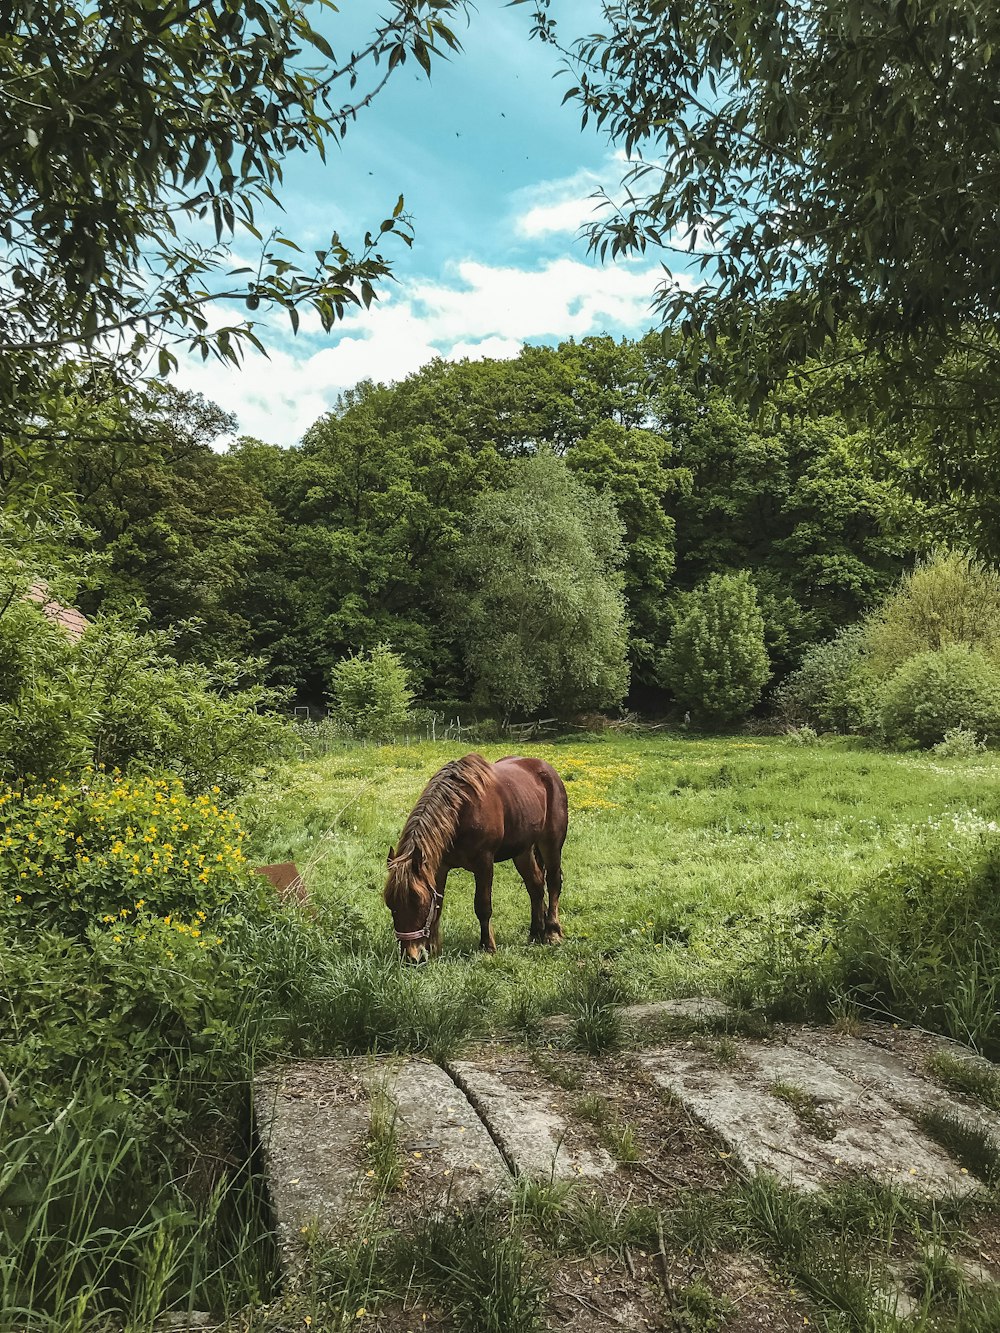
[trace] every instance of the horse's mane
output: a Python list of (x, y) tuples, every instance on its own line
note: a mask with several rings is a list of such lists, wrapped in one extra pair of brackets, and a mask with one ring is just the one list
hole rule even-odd
[[(432, 889), (427, 869), (435, 870), (453, 840), (461, 807), (468, 797), (482, 798), (492, 779), (492, 766), (480, 754), (472, 753), (447, 764), (430, 779), (405, 823), (395, 855), (389, 863), (389, 873), (384, 896), (390, 908), (415, 895), (429, 905)], [(414, 872), (415, 853), (419, 855), (420, 869)]]

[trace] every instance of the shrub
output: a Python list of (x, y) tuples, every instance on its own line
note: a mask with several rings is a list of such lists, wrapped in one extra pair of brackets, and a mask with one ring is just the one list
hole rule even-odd
[(909, 854), (871, 880), (839, 910), (833, 926), (842, 962), (843, 986), (895, 1015), (918, 1022), (976, 1046), (994, 1059), (1000, 1051), (1000, 850), (994, 826), (970, 817), (953, 817), (929, 829)]
[(980, 735), (995, 734), (1000, 726), (1000, 669), (980, 653), (961, 645), (952, 645), (937, 651), (917, 654), (902, 665), (882, 689), (878, 709), (879, 727), (885, 739), (896, 743), (911, 740), (925, 747), (941, 742), (949, 730), (962, 726)]
[(934, 753), (943, 758), (967, 758), (982, 754), (986, 748), (985, 741), (980, 740), (974, 731), (960, 725), (946, 730), (943, 740), (932, 747)]
[(906, 661), (918, 654), (941, 650), (960, 643), (976, 649), (992, 660), (1000, 662), (1000, 572), (978, 560), (967, 552), (938, 550), (902, 578), (898, 588), (866, 622), (865, 635), (873, 669), (879, 679), (887, 679)]
[(996, 825), (969, 814), (931, 823), (899, 860), (848, 892), (818, 892), (807, 902), (793, 908), (775, 906), (756, 930), (746, 929), (743, 953), (735, 965), (729, 992), (743, 1006), (764, 1006), (772, 1016), (782, 1018), (821, 1017), (845, 1002), (923, 1025), (974, 1046), (994, 1060), (1000, 1052), (1000, 841)]
[(745, 715), (758, 701), (771, 672), (764, 640), (764, 626), (754, 587), (746, 570), (736, 574), (715, 574), (692, 592), (683, 596), (669, 647), (664, 654), (660, 674), (664, 685), (670, 688), (679, 702), (712, 721), (722, 723)]
[(191, 798), (178, 779), (129, 778), (95, 771), (81, 783), (49, 781), (40, 785), (0, 786), (0, 923), (23, 935), (44, 927), (82, 938), (90, 927), (126, 923), (144, 912), (201, 935), (203, 922), (216, 918), (236, 892), (247, 884), (248, 872), (242, 848), (243, 833), (234, 815), (217, 805), (219, 791)]
[(868, 715), (871, 684), (866, 669), (866, 640), (864, 626), (856, 625), (842, 630), (833, 638), (809, 648), (797, 670), (775, 691), (775, 705), (779, 714), (791, 723), (807, 724), (818, 729), (851, 732), (861, 729)]
[(401, 658), (385, 643), (379, 643), (367, 654), (357, 654), (342, 660), (333, 669), (330, 682), (331, 713), (335, 721), (359, 736), (379, 740), (389, 740), (405, 726), (410, 714), (410, 708), (414, 695), (410, 687), (408, 671)]
[(36, 606), (20, 602), (0, 614), (0, 664), (9, 668), (0, 691), (0, 779), (78, 775), (90, 765), (175, 772), (195, 791), (217, 785), (228, 798), (248, 782), (255, 768), (271, 760), (284, 747), (286, 725), (273, 711), (284, 699), (282, 692), (255, 683), (256, 662), (179, 663), (169, 654), (175, 637), (169, 632), (138, 633), (135, 623), (108, 617), (98, 618), (76, 644), (50, 623)]

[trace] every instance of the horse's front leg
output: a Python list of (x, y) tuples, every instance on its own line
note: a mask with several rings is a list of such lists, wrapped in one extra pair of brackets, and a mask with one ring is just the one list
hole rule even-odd
[(441, 922), (443, 914), (443, 902), (449, 869), (443, 866), (438, 869), (435, 879), (435, 885), (438, 896), (437, 913), (431, 930), (431, 934), (428, 943), (430, 952), (433, 957), (441, 953)]
[(474, 871), (476, 888), (475, 893), (475, 911), (480, 924), (481, 935), (480, 948), (488, 953), (495, 953), (496, 947), (491, 921), (492, 911), (493, 859), (489, 858), (480, 863)]

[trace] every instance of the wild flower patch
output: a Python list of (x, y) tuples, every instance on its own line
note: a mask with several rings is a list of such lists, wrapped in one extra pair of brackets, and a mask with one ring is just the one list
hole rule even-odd
[(127, 776), (114, 772), (92, 771), (80, 782), (57, 781), (0, 786), (0, 922), (18, 932), (46, 928), (81, 936), (91, 927), (115, 929), (156, 918), (199, 939), (208, 918), (222, 909), (248, 878), (242, 830), (235, 815), (218, 805), (219, 789), (192, 798), (178, 779)]

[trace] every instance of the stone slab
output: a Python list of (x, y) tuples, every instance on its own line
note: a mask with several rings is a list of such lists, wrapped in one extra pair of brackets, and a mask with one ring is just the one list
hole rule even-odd
[[(689, 1023), (710, 1022), (717, 1023), (731, 1017), (734, 1011), (731, 1006), (713, 997), (704, 996), (642, 1002), (619, 1007), (618, 1014), (625, 1027), (638, 1035), (645, 1029), (655, 1029), (657, 1025), (683, 1019)], [(548, 1037), (560, 1037), (570, 1029), (572, 1021), (569, 1015), (557, 1012), (542, 1019), (541, 1029)]]
[[(968, 1193), (975, 1185), (945, 1153), (922, 1134), (910, 1119), (876, 1091), (858, 1084), (816, 1055), (791, 1046), (740, 1043), (740, 1064), (720, 1066), (710, 1053), (675, 1047), (646, 1051), (638, 1060), (658, 1084), (680, 1098), (695, 1116), (719, 1135), (750, 1172), (770, 1172), (794, 1188), (812, 1192), (853, 1171), (939, 1196)], [(819, 1138), (796, 1114), (793, 1107), (771, 1090), (775, 1083), (791, 1084), (811, 1095), (829, 1125), (830, 1138)]]
[(447, 1067), (489, 1129), (508, 1163), (517, 1175), (539, 1180), (599, 1178), (615, 1171), (614, 1159), (601, 1147), (589, 1149), (578, 1142), (578, 1137), (553, 1105), (552, 1091), (534, 1070), (529, 1080), (515, 1057), (499, 1057), (489, 1064), (465, 1060), (452, 1061)]
[(383, 1088), (396, 1107), (396, 1135), (405, 1171), (405, 1202), (418, 1212), (446, 1203), (482, 1202), (510, 1186), (510, 1174), (501, 1154), (464, 1094), (443, 1069), (425, 1059), (369, 1058), (301, 1062), (260, 1076), (254, 1084), (254, 1115), (271, 1197), (277, 1239), (284, 1267), (294, 1267), (303, 1229), (313, 1225), (334, 1232), (354, 1222), (373, 1199), (366, 1154), (373, 1096)]
[(789, 1044), (800, 1050), (820, 1055), (828, 1063), (859, 1085), (877, 1091), (898, 1105), (943, 1111), (971, 1127), (987, 1132), (1000, 1144), (1000, 1115), (986, 1107), (959, 1100), (944, 1090), (932, 1080), (911, 1071), (902, 1059), (874, 1044), (855, 1038), (802, 1031), (792, 1035)]
[(444, 1199), (457, 1203), (480, 1201), (510, 1188), (511, 1175), (499, 1150), (465, 1094), (444, 1069), (426, 1060), (410, 1059), (385, 1064), (377, 1073), (397, 1108), (398, 1117), (396, 1129), (399, 1146), (412, 1182), (407, 1191), (418, 1195), (423, 1206)]
[(254, 1118), (268, 1182), (279, 1251), (286, 1266), (294, 1260), (303, 1228), (314, 1224), (324, 1229), (336, 1229), (360, 1211), (364, 1202), (364, 1153), (370, 1122), (367, 1092), (362, 1077), (363, 1061), (317, 1061), (266, 1072), (255, 1080), (253, 1091)]
[(696, 996), (686, 998), (643, 1002), (625, 1006), (620, 1011), (620, 1016), (628, 1026), (638, 1029), (666, 1020), (681, 1019), (695, 1021), (711, 1020), (716, 1021), (724, 1020), (732, 1015), (733, 1010), (728, 1004), (713, 997)]

